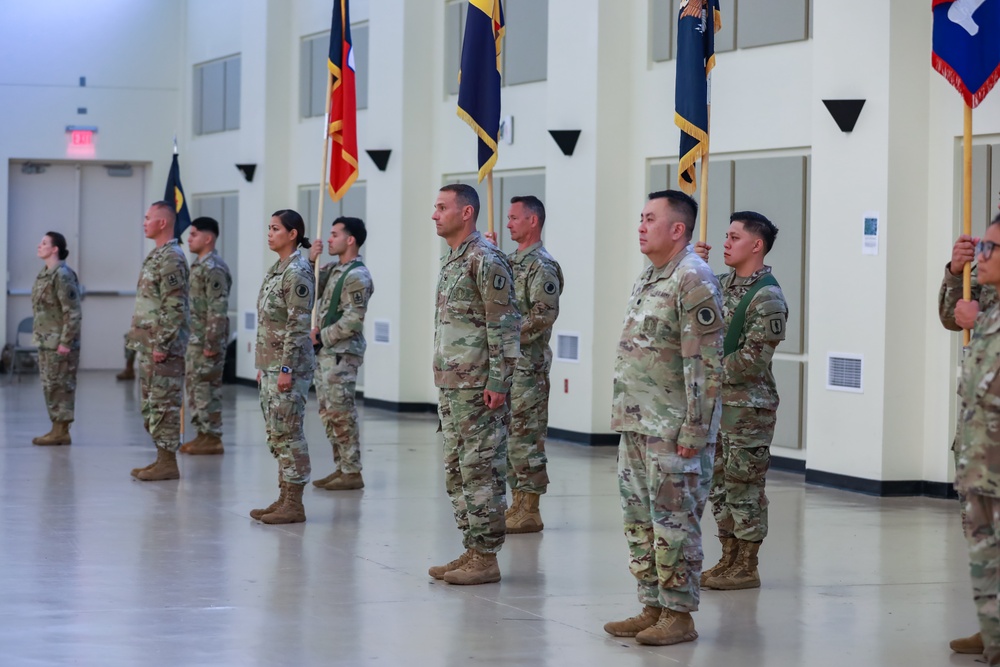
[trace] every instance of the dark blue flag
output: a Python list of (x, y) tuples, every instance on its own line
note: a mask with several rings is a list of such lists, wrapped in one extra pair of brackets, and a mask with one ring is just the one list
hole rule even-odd
[(968, 105), (974, 109), (984, 99), (1000, 78), (1000, 0), (933, 0), (933, 41), (932, 64), (962, 95)]
[(459, 76), (459, 86), (457, 114), (471, 126), (478, 136), (479, 182), (493, 169), (497, 159), (497, 144), (500, 123), (501, 55), (502, 40), (505, 30), (501, 0), (469, 0)]
[(683, 191), (691, 195), (696, 189), (695, 164), (698, 159), (708, 152), (709, 126), (709, 75), (715, 64), (714, 36), (721, 26), (721, 14), (719, 8), (719, 0), (682, 0), (679, 8), (675, 92), (675, 124), (681, 129), (679, 156), (678, 185)]
[(173, 158), (166, 185), (163, 201), (174, 203), (176, 217), (174, 231), (174, 236), (179, 239), (182, 234), (191, 224), (191, 218), (188, 209), (180, 178), (178, 156), (175, 152)]

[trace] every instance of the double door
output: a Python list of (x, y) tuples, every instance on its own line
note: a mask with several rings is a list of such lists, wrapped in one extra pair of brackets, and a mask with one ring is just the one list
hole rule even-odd
[(11, 161), (9, 171), (9, 207), (7, 248), (8, 270), (7, 293), (7, 341), (13, 340), (17, 325), (23, 318), (31, 316), (31, 287), (44, 262), (36, 257), (36, 247), (46, 232), (55, 231), (65, 235), (70, 253), (66, 263), (79, 275), (83, 297), (82, 314), (81, 369), (114, 369), (123, 366), (123, 337), (130, 324), (139, 272), (144, 254), (145, 166), (133, 164), (72, 163)]

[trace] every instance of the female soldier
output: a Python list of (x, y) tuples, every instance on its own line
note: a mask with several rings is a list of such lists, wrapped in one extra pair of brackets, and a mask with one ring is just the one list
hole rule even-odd
[(68, 255), (66, 239), (62, 234), (49, 231), (42, 239), (37, 249), (37, 256), (45, 262), (45, 267), (38, 275), (32, 289), (33, 323), (33, 342), (38, 348), (40, 372), (44, 395), (52, 426), (51, 432), (31, 440), (36, 445), (71, 445), (69, 425), (74, 419), (76, 381), (80, 352), (81, 313), (79, 285), (77, 274), (64, 263)]
[(303, 424), (307, 395), (314, 371), (315, 359), (310, 336), (314, 288), (314, 271), (297, 248), (310, 246), (302, 217), (294, 210), (279, 210), (273, 214), (268, 229), (268, 245), (280, 258), (266, 274), (258, 299), (258, 320), (256, 350), (256, 363), (261, 405), (265, 421), (269, 449), (279, 464), (279, 499), (266, 508), (251, 510), (251, 517), (270, 524), (304, 522), (306, 518), (302, 501), (303, 488), (309, 480), (310, 462)]

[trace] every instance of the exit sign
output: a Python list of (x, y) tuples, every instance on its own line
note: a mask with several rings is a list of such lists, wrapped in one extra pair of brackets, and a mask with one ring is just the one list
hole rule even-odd
[(71, 133), (71, 144), (75, 146), (89, 146), (93, 144), (93, 136), (94, 132), (91, 130), (73, 130)]
[(67, 151), (67, 156), (77, 158), (90, 158), (95, 157), (96, 153), (95, 139), (94, 136), (98, 129), (96, 126), (66, 126), (66, 132), (69, 136)]

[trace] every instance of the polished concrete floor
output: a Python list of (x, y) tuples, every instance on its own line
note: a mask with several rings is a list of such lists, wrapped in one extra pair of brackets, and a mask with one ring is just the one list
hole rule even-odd
[[(0, 665), (412, 665), (631, 665), (766, 666), (974, 665), (974, 656), (951, 656), (946, 641), (977, 630), (956, 502), (921, 498), (881, 499), (804, 485), (799, 475), (775, 473), (770, 477), (771, 533), (761, 553), (761, 590), (704, 593), (696, 621), (700, 639), (677, 647), (649, 648), (604, 634), (602, 624), (639, 611), (627, 565), (617, 494), (614, 449), (549, 443), (551, 487), (541, 503), (546, 527), (542, 534), (510, 536), (501, 554), (502, 583), (459, 588), (429, 579), (425, 570), (462, 552), (445, 493), (435, 417), (363, 410), (362, 436), (366, 489), (353, 492), (306, 491), (307, 524), (271, 527), (252, 521), (246, 512), (274, 499), (276, 466), (265, 447), (256, 390), (231, 386), (225, 388), (225, 456), (183, 459), (180, 482), (141, 483), (131, 480), (128, 470), (153, 460), (153, 448), (142, 428), (135, 384), (116, 382), (111, 373), (81, 373), (72, 447), (39, 448), (29, 440), (48, 428), (37, 376), (0, 387)], [(311, 399), (307, 429), (316, 474), (329, 473), (332, 459)], [(719, 543), (706, 541), (706, 562), (718, 559)], [(705, 534), (714, 535), (712, 520), (706, 517)]]

